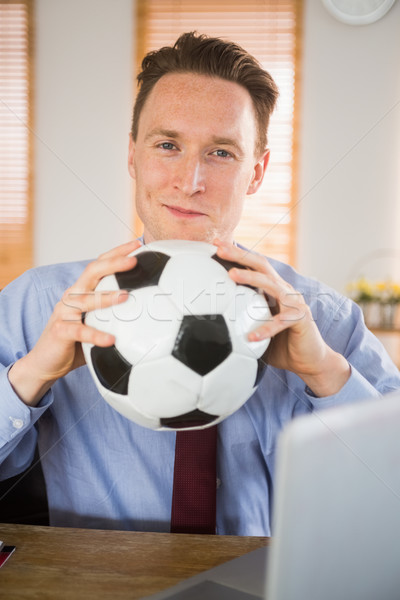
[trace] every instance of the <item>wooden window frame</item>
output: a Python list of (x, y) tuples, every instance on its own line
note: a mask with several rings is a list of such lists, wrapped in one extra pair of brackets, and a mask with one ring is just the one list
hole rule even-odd
[(34, 129), (34, 91), (33, 87), (34, 71), (34, 0), (0, 0), (0, 5), (23, 5), (26, 15), (27, 31), (26, 59), (27, 119), (24, 125), (26, 133), (26, 144), (27, 150), (25, 155), (26, 163), (26, 188), (25, 199), (26, 215), (25, 220), (18, 228), (18, 235), (13, 240), (12, 231), (12, 224), (8, 227), (0, 222), (0, 289), (33, 265), (33, 205), (34, 183), (34, 159), (33, 155)]

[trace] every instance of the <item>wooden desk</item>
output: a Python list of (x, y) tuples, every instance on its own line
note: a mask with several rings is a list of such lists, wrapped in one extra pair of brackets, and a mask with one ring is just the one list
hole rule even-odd
[(209, 536), (90, 530), (5, 524), (0, 526), (0, 538), (7, 545), (15, 545), (17, 549), (0, 570), (0, 598), (20, 600), (38, 598), (42, 600), (58, 598), (75, 600), (84, 599), (138, 599), (173, 585), (185, 578), (268, 544), (269, 538), (258, 537)]

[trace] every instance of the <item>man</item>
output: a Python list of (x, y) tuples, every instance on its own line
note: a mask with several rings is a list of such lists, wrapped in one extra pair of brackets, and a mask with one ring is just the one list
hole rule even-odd
[[(241, 47), (215, 39), (185, 33), (172, 47), (148, 55), (144, 60), (129, 146), (129, 171), (136, 183), (137, 210), (144, 223), (144, 244), (156, 239), (193, 239), (216, 243), (219, 256), (244, 265), (229, 272), (234, 281), (259, 287), (276, 302), (277, 314), (251, 334), (251, 339), (273, 338), (266, 358), (268, 366), (257, 391), (242, 408), (218, 426), (218, 449), (217, 534), (269, 535), (276, 439), (284, 423), (299, 414), (388, 392), (400, 386), (399, 374), (376, 339), (365, 328), (358, 307), (317, 283), (301, 277), (289, 267), (236, 247), (233, 236), (246, 196), (255, 193), (262, 182), (270, 156), (265, 144), (268, 121), (278, 93), (272, 78)], [(103, 275), (134, 268), (137, 259), (128, 256), (142, 241), (134, 241), (108, 252), (91, 263), (74, 263), (35, 269), (12, 284), (0, 295), (0, 357), (4, 368), (0, 375), (0, 474), (3, 479), (22, 471), (30, 462), (38, 440), (48, 492), (51, 525), (169, 531), (170, 520), (175, 433), (145, 430), (120, 416), (99, 397), (84, 362), (80, 342), (87, 342), (102, 346), (113, 345), (114, 337), (82, 324), (82, 313), (126, 300), (127, 294), (92, 292)]]

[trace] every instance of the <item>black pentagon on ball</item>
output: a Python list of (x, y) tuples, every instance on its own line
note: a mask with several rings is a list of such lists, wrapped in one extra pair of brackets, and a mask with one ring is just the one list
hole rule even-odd
[(227, 325), (222, 315), (186, 315), (183, 319), (178, 333), (175, 342), (172, 355), (181, 362), (200, 375), (205, 375), (214, 369), (228, 357), (232, 350), (232, 345)]
[(136, 255), (137, 263), (133, 269), (125, 272), (117, 272), (115, 275), (120, 289), (131, 291), (139, 288), (157, 285), (167, 262), (171, 257), (160, 252), (152, 251), (145, 251)]
[(262, 357), (257, 360), (257, 371), (255, 380), (254, 385), (254, 387), (258, 387), (259, 384), (263, 376), (264, 376), (267, 365), (263, 357)]
[(104, 347), (93, 346), (91, 350), (91, 356), (92, 364), (98, 379), (102, 386), (111, 391), (120, 394), (127, 395), (129, 378), (132, 366), (119, 352), (115, 346), (108, 347)]
[(159, 419), (162, 426), (171, 428), (176, 429), (185, 429), (191, 427), (197, 427), (204, 426), (210, 424), (218, 418), (217, 415), (213, 415), (205, 412), (198, 409), (196, 409), (187, 413), (172, 417), (166, 417)]

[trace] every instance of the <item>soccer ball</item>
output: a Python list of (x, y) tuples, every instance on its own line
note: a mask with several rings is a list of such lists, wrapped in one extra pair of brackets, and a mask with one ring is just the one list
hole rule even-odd
[(261, 358), (270, 340), (249, 342), (246, 334), (271, 316), (265, 296), (249, 286), (238, 285), (228, 276), (228, 270), (236, 265), (217, 256), (215, 246), (203, 242), (168, 240), (154, 242), (141, 247), (132, 254), (137, 256), (137, 264), (132, 270), (105, 277), (99, 283), (96, 289), (101, 291), (122, 289), (130, 292), (126, 302), (86, 313), (85, 323), (115, 336), (115, 346), (104, 348), (83, 343), (83, 349), (88, 368), (101, 395), (117, 411), (139, 425), (158, 430), (198, 429), (216, 424), (240, 408), (256, 389), (262, 369)]

